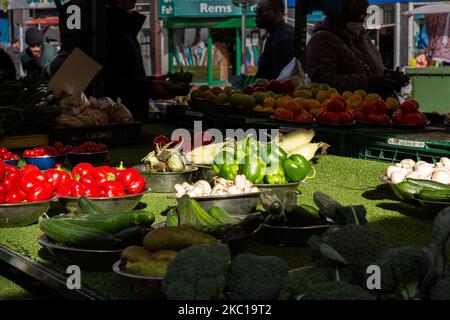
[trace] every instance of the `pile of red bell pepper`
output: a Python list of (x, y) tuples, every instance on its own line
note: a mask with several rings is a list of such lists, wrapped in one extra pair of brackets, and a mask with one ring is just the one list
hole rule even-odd
[(49, 200), (56, 196), (74, 197), (83, 196), (92, 198), (97, 197), (117, 197), (140, 193), (145, 189), (146, 181), (138, 171), (134, 168), (124, 168), (122, 165), (118, 168), (103, 166), (94, 168), (91, 164), (85, 163), (78, 164), (71, 172), (60, 167), (42, 172), (34, 165), (27, 165), (20, 169), (14, 166), (6, 165), (0, 161), (0, 204), (12, 204), (24, 202), (36, 202)]

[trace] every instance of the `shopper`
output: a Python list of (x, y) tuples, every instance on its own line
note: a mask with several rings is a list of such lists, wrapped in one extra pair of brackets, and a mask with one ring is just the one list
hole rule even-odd
[(11, 58), (8, 53), (6, 53), (1, 47), (0, 49), (0, 78), (5, 78), (11, 80), (17, 79), (16, 78), (16, 76), (14, 64)]
[(26, 31), (25, 36), (25, 41), (28, 46), (21, 54), (20, 58), (24, 71), (28, 74), (36, 72), (36, 73), (40, 74), (45, 78), (49, 78), (50, 75), (49, 68), (51, 62), (57, 54), (57, 50), (48, 43), (44, 42), (44, 38), (43, 34), (40, 29), (35, 28), (31, 28)]
[(143, 63), (140, 44), (137, 37), (144, 23), (146, 17), (134, 11), (136, 0), (107, 0), (106, 17), (106, 30), (107, 34), (106, 43), (106, 60), (104, 64), (104, 78), (106, 82), (106, 94), (114, 99), (120, 97), (133, 114), (135, 120), (144, 120), (148, 119), (150, 98), (159, 99), (166, 99), (175, 97), (169, 91), (171, 90), (166, 83), (162, 81), (152, 81), (147, 79)]
[(383, 64), (381, 55), (368, 36), (364, 27), (364, 22), (366, 17), (369, 4), (367, 0), (343, 0), (340, 10), (332, 12), (326, 12), (326, 20), (317, 26), (307, 46), (306, 53), (306, 70), (312, 82), (326, 83), (342, 92), (360, 89), (379, 94), (385, 97), (390, 95), (399, 90), (409, 82), (408, 77), (399, 72), (387, 71)]
[(294, 27), (284, 22), (284, 16), (285, 8), (283, 0), (260, 0), (256, 9), (256, 23), (258, 28), (265, 29), (268, 34), (259, 63), (257, 77), (271, 80), (277, 78), (285, 66), (291, 62), (294, 57), (294, 46), (295, 32)]
[(16, 76), (18, 77), (22, 75), (22, 68), (20, 56), (21, 51), (19, 39), (13, 39), (10, 46), (5, 50), (10, 56), (14, 64), (16, 72)]

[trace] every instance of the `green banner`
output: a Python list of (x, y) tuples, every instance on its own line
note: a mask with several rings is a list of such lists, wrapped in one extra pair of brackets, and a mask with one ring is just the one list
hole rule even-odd
[[(159, 18), (182, 17), (217, 17), (242, 16), (242, 8), (233, 4), (231, 0), (159, 0)], [(255, 16), (256, 4), (248, 8), (247, 13), (250, 16)]]

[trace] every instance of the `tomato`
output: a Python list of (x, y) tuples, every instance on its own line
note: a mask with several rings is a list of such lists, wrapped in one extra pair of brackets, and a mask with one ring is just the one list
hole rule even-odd
[(395, 124), (403, 124), (405, 123), (405, 119), (403, 113), (399, 110), (393, 113), (395, 114), (392, 115), (392, 119)]
[(350, 124), (354, 121), (353, 117), (350, 112), (343, 111), (345, 112), (339, 112), (339, 123), (344, 124)]
[(411, 101), (405, 101), (400, 105), (400, 109), (405, 116), (409, 114), (414, 113), (418, 111), (418, 105)]
[(353, 111), (353, 116), (356, 121), (366, 121), (366, 117), (364, 113), (362, 111), (356, 110), (357, 111)]
[(345, 111), (345, 106), (342, 102), (342, 101), (336, 99), (332, 99), (327, 103), (326, 107), (327, 111), (334, 112), (341, 112)]
[(378, 112), (377, 108), (374, 103), (370, 101), (365, 101), (363, 105), (363, 110), (366, 115), (375, 114), (379, 113)]

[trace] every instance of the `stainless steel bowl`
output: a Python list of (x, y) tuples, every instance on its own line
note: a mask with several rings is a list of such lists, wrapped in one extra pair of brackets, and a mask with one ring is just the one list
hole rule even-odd
[[(88, 198), (106, 212), (109, 213), (114, 213), (127, 212), (133, 210), (138, 204), (144, 195), (152, 191), (153, 190), (147, 189), (142, 192), (138, 194), (133, 195), (129, 195), (121, 197), (101, 198)], [(60, 197), (59, 199), (63, 206), (70, 212), (74, 212), (79, 213), (80, 209), (78, 205), (78, 197)]]
[[(257, 206), (260, 202), (260, 196), (261, 192), (256, 192), (254, 193), (250, 193), (234, 195), (215, 196), (195, 197), (191, 198), (195, 200), (201, 205), (203, 209), (208, 210), (210, 207), (217, 206), (223, 209), (227, 212), (232, 215), (247, 215), (255, 212)], [(168, 197), (171, 198), (176, 198), (178, 203), (181, 198), (175, 197)]]
[(48, 239), (43, 233), (37, 238), (40, 245), (48, 250), (55, 258), (57, 262), (65, 266), (73, 265), (77, 265), (83, 270), (107, 271), (111, 269), (111, 264), (119, 259), (123, 250), (102, 250), (84, 249), (72, 248), (59, 245)]
[(282, 199), (285, 193), (289, 191), (296, 191), (302, 182), (293, 182), (295, 183), (282, 184), (278, 185), (270, 184), (256, 184), (256, 185), (262, 192), (266, 192), (268, 191), (273, 193), (280, 199)]
[(197, 181), (202, 180), (204, 180), (210, 183), (211, 184), (213, 183), (214, 179), (217, 175), (215, 172), (212, 168), (212, 166), (202, 165), (198, 165), (197, 164), (198, 170), (195, 177)]
[(136, 165), (135, 167), (147, 181), (147, 187), (151, 189), (154, 193), (171, 193), (176, 192), (175, 187), (176, 184), (181, 184), (184, 182), (191, 182), (193, 175), (198, 169), (197, 167), (190, 167), (186, 170), (182, 172), (150, 172), (146, 170), (146, 164)]
[(120, 265), (121, 261), (120, 260), (115, 262), (112, 266), (112, 270), (117, 274), (128, 279), (131, 283), (133, 285), (134, 289), (137, 294), (144, 295), (150, 297), (154, 299), (160, 299), (164, 297), (161, 290), (161, 286), (163, 278), (161, 277), (155, 277), (141, 276), (128, 273), (120, 269)]
[(50, 200), (46, 201), (29, 203), (9, 204), (0, 204), (0, 227), (17, 227), (26, 226), (37, 222), (38, 218), (49, 210), (50, 206)]

